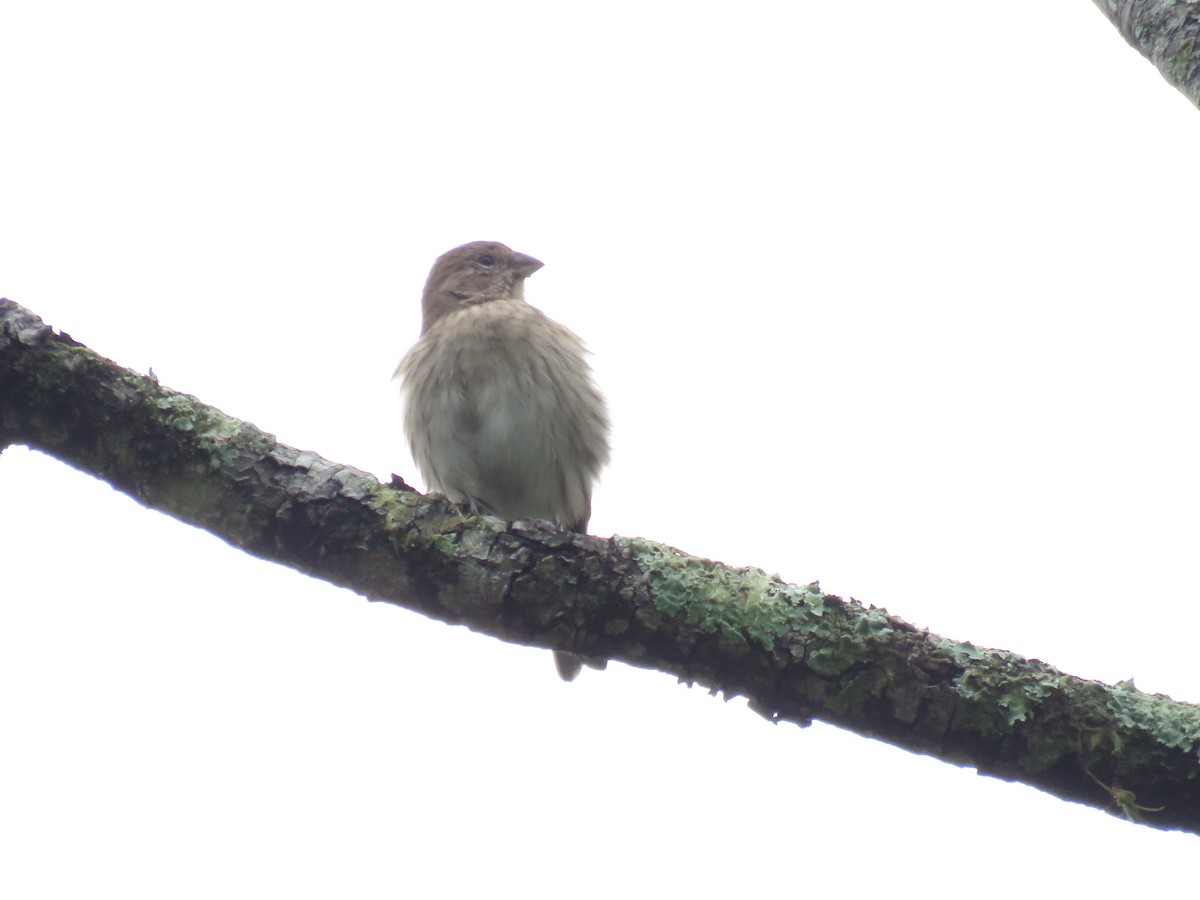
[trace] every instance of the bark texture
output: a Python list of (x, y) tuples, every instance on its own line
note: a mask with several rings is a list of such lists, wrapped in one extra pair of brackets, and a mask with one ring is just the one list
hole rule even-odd
[(1165, 79), (1175, 86), (1196, 105), (1200, 107), (1200, 4), (1195, 0), (1093, 0), (1117, 27), (1129, 43), (1157, 67)]
[(771, 721), (807, 724), (814, 718), (994, 776), (1027, 784), (1155, 827), (1200, 832), (1200, 707), (1074, 677), (1038, 661), (950, 640), (917, 629), (885, 611), (823, 592), (818, 585), (792, 586), (757, 569), (735, 569), (642, 539), (598, 538), (470, 515), (439, 497), (422, 497), (397, 479), (387, 487), (366, 473), (281, 444), (272, 436), (92, 353), (12, 301), (0, 300), (0, 448), (15, 442), (40, 450), (103, 480), (149, 506), (206, 529), (238, 548), (360, 593), (507, 640), (659, 669), (710, 689), (749, 698), (751, 707)]

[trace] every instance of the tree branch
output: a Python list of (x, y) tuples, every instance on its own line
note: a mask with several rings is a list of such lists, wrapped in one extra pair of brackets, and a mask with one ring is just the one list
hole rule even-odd
[(1104, 12), (1130, 44), (1154, 64), (1166, 80), (1176, 87), (1196, 105), (1200, 107), (1200, 5), (1194, 0), (1094, 0), (1095, 4)]
[(822, 592), (816, 584), (794, 587), (755, 569), (734, 569), (642, 539), (603, 539), (554, 531), (541, 525), (475, 517), (438, 497), (422, 497), (398, 479), (385, 487), (369, 474), (278, 443), (271, 435), (98, 356), (11, 301), (0, 300), (0, 445), (24, 443), (98, 477), (142, 503), (212, 532), (236, 547), (346, 588), (510, 641), (601, 656), (674, 674), (682, 680), (749, 699), (751, 707), (770, 720), (807, 724), (814, 717), (856, 732), (1156, 826), (1200, 832), (1200, 707), (1073, 677), (1040, 662), (934, 636), (880, 610)]

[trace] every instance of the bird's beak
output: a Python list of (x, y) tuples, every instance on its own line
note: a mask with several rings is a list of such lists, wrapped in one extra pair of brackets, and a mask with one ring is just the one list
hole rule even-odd
[(522, 277), (528, 277), (534, 273), (543, 266), (542, 262), (531, 256), (519, 252), (513, 254), (510, 258), (510, 265), (513, 270)]

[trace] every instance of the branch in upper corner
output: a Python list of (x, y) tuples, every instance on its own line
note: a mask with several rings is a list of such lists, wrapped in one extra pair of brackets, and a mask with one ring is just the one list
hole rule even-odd
[(419, 496), (396, 478), (388, 488), (367, 473), (279, 443), (274, 437), (147, 377), (118, 366), (53, 330), (15, 303), (0, 299), (0, 443), (24, 443), (104, 480), (140, 502), (210, 531), (236, 547), (343, 587), (499, 638), (657, 669), (728, 696), (741, 695), (768, 721), (804, 724), (815, 718), (919, 752), (1160, 827), (1200, 832), (1200, 707), (1073, 677), (1035, 660), (953, 641), (922, 631), (884, 611), (823, 592), (818, 585), (792, 586), (757, 569), (735, 569), (642, 539), (598, 538), (470, 515), (442, 498)]
[(1176, 87), (1196, 105), (1200, 107), (1200, 5), (1194, 0), (1179, 3), (1174, 0), (1094, 0), (1095, 4), (1102, 10), (1131, 45), (1154, 64), (1166, 80)]

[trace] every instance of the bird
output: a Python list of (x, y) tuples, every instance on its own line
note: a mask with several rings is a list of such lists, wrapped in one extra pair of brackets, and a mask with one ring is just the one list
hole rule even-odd
[[(415, 461), (428, 489), (481, 513), (507, 520), (540, 519), (572, 532), (587, 533), (594, 484), (609, 459), (611, 425), (606, 403), (594, 380), (582, 339), (525, 301), (525, 280), (544, 266), (540, 260), (493, 241), (476, 241), (448, 250), (434, 262), (422, 293), (422, 333), (396, 369), (404, 404), (404, 429)], [(573, 681), (584, 664), (602, 669), (607, 661), (555, 650), (556, 669), (564, 681)]]

